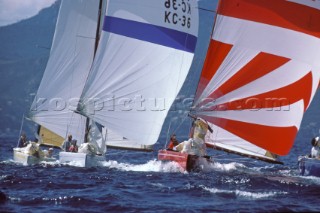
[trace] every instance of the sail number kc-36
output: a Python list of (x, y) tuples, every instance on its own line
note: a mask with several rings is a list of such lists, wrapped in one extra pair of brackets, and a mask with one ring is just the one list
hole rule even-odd
[[(191, 5), (189, 2), (189, 0), (165, 0), (164, 3), (164, 5), (166, 9), (164, 19), (165, 23), (173, 24), (178, 25), (176, 24), (181, 24), (181, 26), (189, 28), (191, 27)], [(170, 12), (169, 10), (170, 8)]]

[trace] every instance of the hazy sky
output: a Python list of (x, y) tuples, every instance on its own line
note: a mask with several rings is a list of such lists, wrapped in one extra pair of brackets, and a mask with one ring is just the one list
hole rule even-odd
[(57, 0), (0, 0), (0, 26), (2, 26), (12, 24), (21, 20), (29, 18), (35, 15), (42, 9), (50, 6)]

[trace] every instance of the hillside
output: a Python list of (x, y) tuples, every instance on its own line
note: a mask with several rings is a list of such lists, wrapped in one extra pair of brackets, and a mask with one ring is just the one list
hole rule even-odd
[[(33, 100), (35, 94), (46, 66), (49, 54), (59, 7), (59, 1), (52, 6), (43, 10), (37, 15), (29, 19), (7, 26), (0, 28), (0, 88), (1, 93), (0, 98), (0, 136), (17, 136), (20, 126), (23, 113), (27, 113)], [(31, 127), (26, 127), (29, 132)]]

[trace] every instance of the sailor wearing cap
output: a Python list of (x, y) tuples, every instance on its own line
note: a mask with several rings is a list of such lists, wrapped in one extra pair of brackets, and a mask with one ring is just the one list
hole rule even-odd
[(311, 153), (311, 157), (314, 158), (320, 158), (320, 142), (319, 138), (320, 139), (319, 137), (316, 137), (312, 139), (311, 142), (312, 146)]

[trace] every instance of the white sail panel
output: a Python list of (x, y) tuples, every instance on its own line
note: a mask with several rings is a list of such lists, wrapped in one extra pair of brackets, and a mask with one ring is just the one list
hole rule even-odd
[(318, 0), (318, 2), (315, 0), (308, 0), (310, 1), (302, 0), (288, 0), (288, 1), (297, 3), (298, 4), (304, 5), (306, 6), (320, 10), (320, 5)]
[(197, 38), (198, 24), (198, 10), (196, 1), (179, 1), (181, 4), (174, 4), (170, 1), (166, 2), (155, 0), (142, 0), (138, 3), (130, 0), (116, 0), (108, 2), (104, 26), (93, 68), (86, 84), (81, 100), (83, 108), (79, 109), (87, 116), (111, 130), (119, 134), (136, 144), (149, 145), (156, 143), (165, 118), (189, 71), (193, 58)]
[(48, 63), (41, 82), (36, 96), (31, 108), (31, 118), (37, 123), (43, 126), (64, 138), (70, 134), (81, 143), (83, 140), (83, 135), (85, 123), (85, 119), (71, 111), (76, 108), (93, 60), (98, 16), (99, 0), (77, 0), (73, 1), (63, 0), (61, 4), (52, 46)]
[[(228, 102), (228, 100), (238, 100), (246, 97), (250, 97), (255, 95), (265, 93), (277, 89), (284, 87), (288, 85), (292, 84), (305, 76), (310, 72), (311, 68), (310, 66), (296, 61), (289, 61), (289, 62), (278, 68), (274, 70), (274, 72), (268, 74), (254, 81), (247, 84), (240, 88), (231, 91), (223, 96), (216, 99), (214, 104), (222, 104)], [(206, 88), (210, 90), (206, 93), (209, 95), (223, 84), (216, 86), (212, 89)], [(214, 82), (211, 82), (208, 84), (213, 86)], [(224, 84), (229, 78), (224, 80)]]
[[(320, 48), (320, 39), (315, 36), (275, 26), (253, 22), (251, 21), (234, 18), (221, 15), (217, 15), (217, 24), (212, 39), (218, 41), (228, 44), (234, 45), (235, 48), (239, 47), (254, 50), (259, 50), (259, 52), (264, 52), (283, 57), (289, 58), (295, 62), (309, 66), (310, 70), (313, 74), (313, 94), (314, 96), (317, 86), (317, 82), (319, 78), (320, 62), (320, 52), (318, 51)], [(286, 39), (275, 39), (278, 38), (282, 38), (284, 34)]]
[(288, 106), (275, 107), (271, 108), (248, 109), (238, 110), (233, 110), (219, 111), (221, 110), (213, 111), (201, 111), (197, 114), (205, 116), (213, 116), (219, 118), (227, 119), (244, 122), (249, 123), (253, 123), (258, 125), (262, 125), (280, 127), (294, 126), (298, 129), (300, 126), (304, 109), (303, 101), (299, 101)]
[(276, 161), (276, 158), (271, 157), (267, 156), (269, 154), (266, 150), (254, 145), (225, 130), (224, 129), (210, 123), (209, 124), (213, 131), (213, 133), (208, 132), (206, 136), (206, 141), (207, 146), (212, 147), (218, 149), (222, 149), (225, 151), (230, 151), (238, 154), (242, 154), (248, 156), (257, 157), (264, 160), (275, 161)]
[[(225, 43), (260, 51), (297, 60), (313, 65), (318, 66), (320, 65), (320, 61), (315, 59), (320, 58), (320, 54), (317, 50), (320, 48), (319, 38), (304, 33), (286, 29), (276, 26), (249, 21), (221, 15), (218, 15), (216, 27), (212, 36), (212, 39)], [(285, 34), (285, 39), (275, 39), (284, 37)], [(294, 42), (296, 45), (292, 45)], [(298, 45), (302, 43), (304, 45)]]
[(107, 142), (107, 144), (106, 144), (108, 148), (121, 149), (128, 149), (144, 151), (153, 151), (153, 146), (151, 145), (146, 145), (140, 144), (136, 142), (128, 140), (128, 139), (110, 130), (107, 130), (106, 133), (105, 137)]

